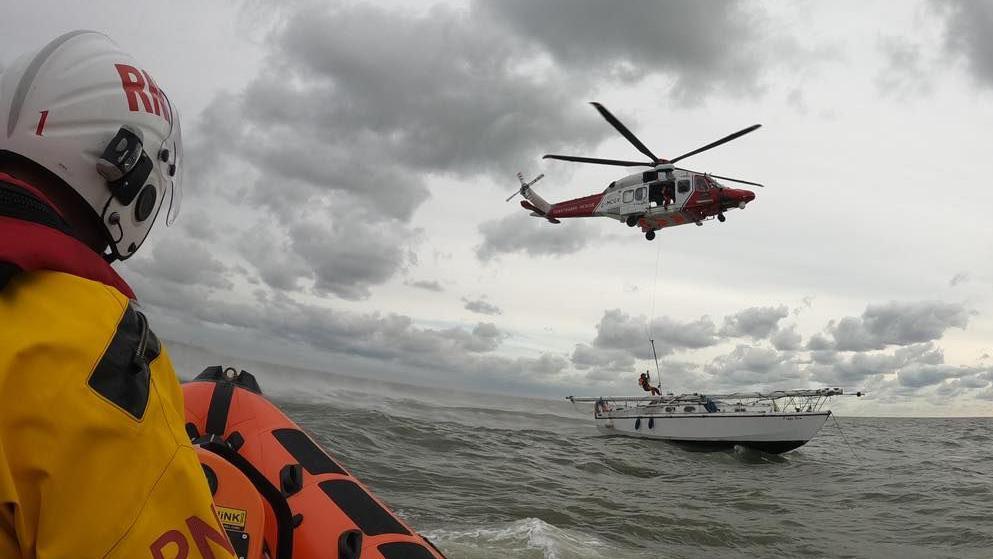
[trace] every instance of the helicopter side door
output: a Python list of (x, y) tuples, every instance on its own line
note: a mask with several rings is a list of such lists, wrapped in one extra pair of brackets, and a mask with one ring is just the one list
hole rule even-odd
[(649, 199), (648, 186), (644, 184), (640, 184), (624, 189), (621, 194), (621, 215), (643, 214), (649, 209)]
[(692, 183), (689, 176), (683, 176), (676, 181), (675, 196), (675, 200), (674, 204), (675, 208), (683, 208), (688, 200), (693, 195), (693, 190)]

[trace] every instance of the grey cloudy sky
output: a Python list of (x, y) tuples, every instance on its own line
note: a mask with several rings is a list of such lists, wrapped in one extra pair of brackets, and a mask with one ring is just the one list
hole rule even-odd
[[(705, 391), (837, 385), (870, 390), (870, 398), (837, 405), (842, 414), (990, 415), (993, 410), (993, 228), (985, 211), (993, 206), (988, 132), (993, 121), (993, 1), (841, 2), (518, 0), (197, 3), (187, 0), (168, 3), (22, 3), (6, 10), (0, 64), (70, 28), (103, 30), (134, 54), (183, 110), (187, 161), (185, 207), (175, 227), (157, 229), (139, 255), (122, 266), (164, 337), (226, 353), (361, 376), (536, 396), (635, 392), (637, 370), (653, 367), (648, 337), (655, 338), (667, 390)], [(674, 156), (757, 121), (762, 131), (692, 159), (692, 167), (766, 183), (746, 211), (729, 213), (727, 223), (665, 230), (653, 243), (612, 220), (543, 223), (503, 200), (517, 187), (515, 172), (547, 175), (535, 188), (551, 201), (597, 192), (624, 170), (540, 160), (546, 152), (630, 159), (638, 154), (589, 107), (591, 99), (605, 103), (657, 153)]]

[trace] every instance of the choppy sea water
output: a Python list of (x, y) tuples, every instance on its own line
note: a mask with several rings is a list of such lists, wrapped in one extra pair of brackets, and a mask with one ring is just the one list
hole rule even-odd
[(599, 435), (587, 409), (563, 402), (469, 395), (354, 381), (330, 376), (261, 373), (262, 386), (272, 399), (387, 503), (452, 558), (725, 558), (730, 557), (993, 558), (993, 418), (938, 419), (838, 418), (840, 429), (831, 419), (813, 441), (795, 451), (777, 456), (742, 449), (710, 453), (693, 452), (662, 442)]

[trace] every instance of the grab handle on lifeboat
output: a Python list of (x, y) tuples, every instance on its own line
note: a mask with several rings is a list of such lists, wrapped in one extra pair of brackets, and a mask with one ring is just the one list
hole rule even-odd
[(363, 535), (361, 531), (357, 530), (346, 530), (340, 535), (338, 541), (338, 559), (359, 559), (362, 547)]

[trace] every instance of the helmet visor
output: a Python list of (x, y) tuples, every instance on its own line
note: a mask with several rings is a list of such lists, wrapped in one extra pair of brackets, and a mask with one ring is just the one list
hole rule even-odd
[(167, 160), (158, 165), (161, 178), (161, 183), (164, 189), (163, 196), (163, 205), (168, 200), (168, 209), (166, 217), (166, 225), (171, 226), (178, 216), (181, 207), (182, 197), (183, 158), (180, 119), (177, 108), (166, 97), (171, 117), (171, 124), (169, 133), (164, 140), (158, 154), (168, 154), (162, 157)]

